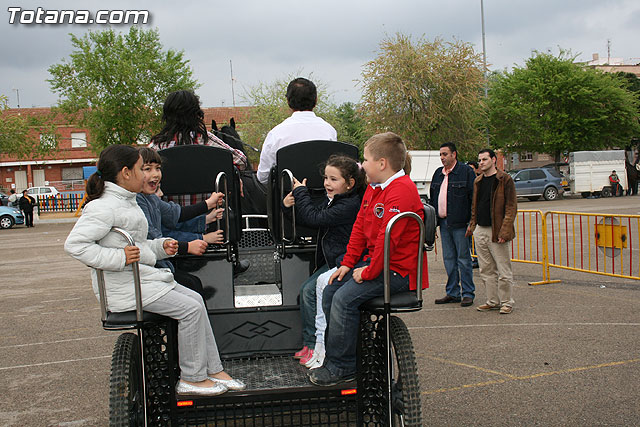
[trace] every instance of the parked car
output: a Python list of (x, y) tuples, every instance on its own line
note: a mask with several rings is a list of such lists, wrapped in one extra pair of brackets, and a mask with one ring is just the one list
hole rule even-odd
[(4, 229), (8, 229), (17, 224), (24, 224), (24, 217), (21, 211), (17, 208), (5, 206), (0, 206), (0, 228)]
[(8, 195), (4, 193), (0, 192), (0, 206), (8, 206)]
[(55, 187), (49, 186), (40, 186), (38, 187), (31, 187), (27, 189), (27, 193), (31, 196), (37, 199), (38, 198), (42, 199), (43, 198), (48, 198), (56, 195), (60, 193)]
[(516, 191), (518, 197), (525, 197), (532, 201), (538, 200), (542, 196), (547, 200), (554, 200), (563, 194), (565, 185), (567, 187), (567, 180), (556, 170), (552, 168), (543, 168), (532, 168), (509, 172), (514, 180)]

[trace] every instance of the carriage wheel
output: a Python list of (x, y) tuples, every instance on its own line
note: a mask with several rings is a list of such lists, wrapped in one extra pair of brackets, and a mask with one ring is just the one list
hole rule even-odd
[(422, 419), (420, 390), (414, 349), (410, 335), (404, 322), (399, 318), (395, 316), (391, 316), (390, 321), (391, 326), (392, 352), (393, 357), (392, 366), (392, 379), (393, 383), (392, 387), (394, 415), (394, 426), (422, 426)]
[(144, 400), (142, 395), (140, 350), (138, 336), (132, 333), (125, 333), (120, 335), (115, 345), (112, 356), (110, 386), (110, 399), (109, 403), (110, 421), (110, 426), (134, 426), (143, 425), (143, 408)]

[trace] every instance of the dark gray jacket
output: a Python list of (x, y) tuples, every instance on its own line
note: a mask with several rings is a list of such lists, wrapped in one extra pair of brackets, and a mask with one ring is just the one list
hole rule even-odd
[(336, 267), (336, 258), (346, 253), (346, 249), (354, 222), (360, 209), (361, 197), (354, 191), (336, 195), (330, 203), (319, 206), (315, 206), (306, 186), (296, 188), (293, 192), (295, 203), (296, 220), (306, 226), (318, 228), (318, 241), (316, 251), (316, 268), (322, 266), (326, 262), (330, 268)]
[[(476, 177), (472, 169), (464, 163), (457, 161), (457, 163), (449, 175), (447, 194), (447, 224), (449, 228), (458, 228), (467, 227), (471, 217), (471, 208), (474, 185), (474, 181)], [(434, 174), (430, 187), (430, 203), (435, 209), (438, 214), (438, 199), (441, 189), (441, 185), (444, 178), (443, 167), (439, 167)], [(440, 225), (440, 219), (438, 216), (438, 224)]]

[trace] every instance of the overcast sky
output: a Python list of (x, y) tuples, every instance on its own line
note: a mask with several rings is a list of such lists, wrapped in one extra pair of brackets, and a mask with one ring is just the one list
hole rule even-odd
[[(302, 70), (302, 74), (312, 74), (329, 86), (334, 102), (359, 101), (361, 92), (356, 82), (360, 77), (363, 64), (374, 58), (381, 40), (398, 32), (431, 40), (437, 36), (447, 41), (455, 38), (472, 43), (478, 52), (482, 51), (480, 0), (341, 0), (326, 0), (314, 2), (287, 0), (165, 1), (64, 1), (49, 0), (45, 1), (8, 1), (0, 19), (0, 93), (9, 97), (9, 107), (16, 107), (18, 92), (21, 107), (50, 106), (57, 102), (57, 96), (49, 91), (47, 68), (71, 54), (70, 33), (81, 35), (87, 31), (105, 29), (104, 25), (9, 24), (9, 6), (34, 11), (39, 5), (49, 10), (88, 10), (93, 13), (105, 9), (148, 9), (150, 16), (149, 28), (158, 28), (164, 47), (184, 51), (202, 87), (198, 91), (204, 107), (233, 105), (230, 69), (230, 60), (233, 64), (236, 105), (242, 105), (241, 96), (245, 88), (284, 77)], [(594, 52), (605, 58), (609, 39), (611, 58), (622, 58), (626, 64), (640, 63), (640, 0), (484, 0), (487, 60), (492, 70), (523, 64), (533, 50), (558, 52), (558, 45), (579, 55), (578, 60), (589, 60)], [(125, 32), (129, 28), (121, 25), (115, 27)]]

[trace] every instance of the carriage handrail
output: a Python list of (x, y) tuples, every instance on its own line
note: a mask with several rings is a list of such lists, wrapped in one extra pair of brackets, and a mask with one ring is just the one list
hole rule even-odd
[(423, 243), (425, 235), (425, 226), (420, 216), (413, 212), (403, 212), (394, 216), (388, 223), (385, 230), (384, 247), (384, 301), (385, 305), (390, 304), (391, 295), (389, 283), (390, 279), (390, 245), (391, 231), (396, 222), (404, 218), (411, 218), (417, 221), (419, 226), (420, 232), (418, 248), (417, 282), (416, 291), (418, 300), (422, 302), (422, 291), (423, 261)]
[(384, 302), (385, 324), (386, 328), (385, 332), (387, 365), (387, 399), (388, 425), (393, 427), (393, 408), (391, 371), (392, 355), (390, 323), (390, 315), (391, 311), (390, 306), (391, 297), (390, 286), (390, 246), (391, 232), (394, 226), (400, 219), (409, 218), (416, 220), (418, 223), (420, 231), (418, 245), (418, 259), (416, 283), (416, 292), (417, 298), (421, 303), (422, 299), (423, 252), (423, 245), (425, 234), (425, 227), (423, 222), (419, 215), (414, 212), (402, 212), (391, 219), (388, 223), (385, 230), (384, 245)]
[[(290, 243), (294, 243), (296, 236), (295, 209), (295, 204), (291, 207), (292, 213), (292, 237), (290, 240), (286, 238), (285, 233), (284, 210), (280, 208), (280, 214), (281, 236), (283, 242)], [(281, 173), (280, 186), (280, 195), (283, 196), (284, 194), (284, 181), (283, 177), (288, 175), (290, 182), (291, 188), (293, 188), (294, 182), (294, 177), (292, 173), (289, 169), (284, 169)], [(276, 203), (282, 203), (279, 199)]]
[[(139, 263), (136, 261), (131, 264), (133, 273), (136, 304), (136, 320), (140, 323), (143, 319), (143, 315), (142, 300), (140, 280)], [(100, 300), (102, 321), (106, 321), (107, 307), (107, 299), (106, 295), (104, 273), (102, 269), (95, 268), (97, 277)], [(111, 231), (118, 233), (126, 240), (129, 246), (135, 246), (135, 242), (129, 233), (123, 229), (118, 227), (112, 227)]]
[[(224, 178), (224, 184), (225, 206), (225, 241), (221, 244), (228, 245), (230, 241), (230, 227), (229, 204), (228, 183), (227, 178), (225, 172), (219, 172), (216, 178), (215, 188), (217, 193), (221, 192), (220, 191), (220, 184), (222, 179)], [(220, 219), (216, 219), (218, 230), (220, 230)]]

